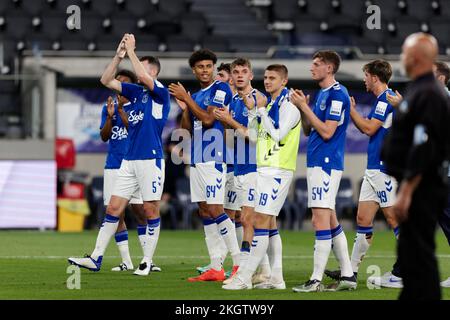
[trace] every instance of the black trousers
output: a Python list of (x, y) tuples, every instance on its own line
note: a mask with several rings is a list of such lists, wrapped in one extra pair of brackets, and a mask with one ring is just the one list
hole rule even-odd
[[(448, 190), (447, 203), (447, 205), (444, 211), (443, 210), (441, 214), (439, 217), (439, 223), (446, 237), (449, 244), (450, 246), (450, 187)], [(450, 176), (449, 179), (448, 185), (450, 186)]]
[(439, 300), (441, 296), (440, 280), (436, 256), (435, 255), (435, 234), (438, 218), (445, 208), (447, 200), (447, 190), (443, 188), (437, 188), (427, 183), (421, 183), (413, 196), (407, 221), (400, 225), (400, 233), (398, 243), (398, 259), (404, 287), (399, 297), (402, 300)]

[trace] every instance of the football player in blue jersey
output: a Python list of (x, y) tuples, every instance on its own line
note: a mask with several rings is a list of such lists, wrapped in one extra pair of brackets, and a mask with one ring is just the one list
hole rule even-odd
[(234, 224), (224, 211), (224, 187), (226, 176), (224, 137), (224, 129), (222, 124), (214, 118), (214, 108), (228, 108), (232, 98), (232, 94), (229, 84), (214, 80), (214, 66), (217, 61), (216, 55), (209, 50), (203, 49), (194, 52), (189, 59), (189, 64), (202, 89), (191, 96), (180, 83), (173, 83), (169, 85), (170, 93), (177, 99), (180, 106), (183, 110), (182, 127), (190, 131), (192, 136), (190, 178), (191, 200), (199, 203), (199, 212), (203, 220), (206, 242), (210, 258), (210, 269), (197, 277), (189, 278), (188, 281), (224, 281), (225, 277), (220, 250), (220, 237), (222, 236), (231, 255), (233, 262), (232, 274), (238, 270), (240, 250), (238, 246)]
[[(384, 215), (389, 225), (394, 231), (395, 237), (398, 238), (399, 230), (393, 209), (396, 198), (397, 182), (394, 178), (386, 174), (386, 169), (380, 158), (381, 148), (385, 137), (392, 124), (394, 113), (394, 108), (387, 100), (387, 94), (394, 95), (393, 91), (387, 87), (392, 74), (392, 66), (385, 60), (375, 60), (363, 65), (364, 80), (367, 91), (373, 93), (377, 98), (367, 118), (362, 117), (357, 111), (355, 100), (351, 96), (351, 110), (350, 115), (356, 127), (363, 133), (370, 137), (367, 154), (367, 168), (365, 172), (360, 193), (357, 215), (357, 233), (354, 243), (351, 259), (353, 271), (356, 277), (360, 265), (372, 242), (373, 234), (373, 221), (377, 212), (381, 208)], [(378, 284), (383, 287), (402, 288), (402, 281), (398, 268), (395, 264), (393, 270), (383, 276)], [(325, 274), (338, 281), (340, 272), (326, 270)]]
[[(334, 79), (340, 65), (341, 59), (335, 51), (325, 50), (316, 52), (313, 56), (311, 71), (313, 80), (317, 81), (321, 89), (312, 110), (308, 105), (309, 97), (305, 96), (301, 90), (291, 91), (291, 101), (303, 112), (302, 121), (305, 134), (309, 136), (307, 151), (308, 207), (312, 208), (312, 221), (316, 234), (316, 238), (314, 250), (314, 269), (309, 281), (292, 289), (296, 292), (312, 292), (324, 290), (351, 290), (356, 289), (357, 283), (352, 268), (349, 256), (346, 237), (338, 221), (335, 210), (335, 201), (344, 167), (344, 158), (346, 131), (350, 116), (350, 98), (346, 88)], [(341, 274), (339, 282), (326, 289), (321, 282), (331, 249), (333, 251), (340, 265)]]
[[(254, 215), (256, 184), (256, 147), (255, 143), (248, 140), (248, 127), (249, 123), (246, 103), (255, 105), (256, 100), (260, 101), (260, 107), (265, 107), (266, 100), (263, 94), (252, 88), (251, 81), (253, 78), (253, 74), (250, 61), (245, 58), (238, 58), (231, 63), (231, 78), (237, 91), (233, 96), (229, 111), (225, 109), (218, 108), (214, 110), (217, 119), (224, 123), (228, 127), (234, 129), (234, 183), (236, 190), (236, 195), (235, 202), (241, 214), (241, 222), (243, 226), (243, 236), (240, 240), (241, 247), (240, 266), (244, 265), (250, 254), (250, 245), (252, 241), (254, 232), (253, 223)], [(270, 268), (268, 256), (266, 254), (260, 265), (260, 272), (254, 275), (252, 283), (257, 284), (268, 281), (270, 277)], [(231, 283), (232, 277), (224, 281), (224, 285)]]
[[(156, 78), (160, 70), (159, 61), (155, 58), (138, 59), (135, 52), (135, 39), (133, 34), (125, 34), (119, 45), (115, 56), (104, 72), (101, 79), (102, 84), (125, 97), (130, 101), (128, 121), (128, 144), (127, 151), (121, 164), (116, 182), (114, 186), (111, 199), (107, 208), (104, 223), (99, 232), (95, 248), (92, 254), (83, 258), (68, 258), (70, 263), (95, 271), (100, 270), (104, 252), (111, 238), (117, 230), (119, 218), (135, 192), (139, 190), (141, 194), (148, 227), (146, 234), (146, 240), (143, 248), (144, 256), (138, 268), (133, 274), (147, 276), (151, 269), (151, 263), (159, 237), (160, 229), (159, 204), (164, 184), (164, 164), (162, 140), (161, 135), (170, 110), (170, 97), (168, 91)], [(119, 81), (114, 78), (117, 68), (125, 55), (128, 55), (138, 79), (143, 86)]]
[[(125, 110), (130, 104), (126, 98), (117, 94), (117, 99), (115, 103), (112, 97), (109, 97), (107, 103), (103, 108), (100, 129), (100, 134), (103, 141), (108, 143), (108, 153), (105, 161), (103, 191), (104, 205), (108, 206), (111, 196), (112, 190), (117, 179), (117, 175), (128, 144), (128, 134), (127, 130), (128, 126), (128, 115)], [(115, 238), (122, 260), (119, 266), (113, 267), (111, 271), (122, 271), (133, 270), (134, 268), (129, 252), (128, 239), (128, 231), (124, 219), (124, 213), (121, 214), (119, 224)], [(138, 223), (137, 229), (139, 241), (143, 247), (146, 237), (147, 222), (143, 210), (143, 202), (139, 191), (130, 199), (131, 209)], [(123, 69), (117, 72), (116, 79), (122, 82), (133, 83), (137, 83), (137, 76), (131, 71)], [(160, 268), (152, 264), (151, 271), (161, 271)]]

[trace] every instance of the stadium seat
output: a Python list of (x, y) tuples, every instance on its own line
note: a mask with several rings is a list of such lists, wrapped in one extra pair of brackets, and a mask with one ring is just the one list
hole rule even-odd
[(310, 17), (314, 17), (320, 21), (330, 17), (333, 13), (333, 10), (331, 6), (331, 0), (308, 0), (306, 5), (307, 11), (303, 14)]
[[(39, 15), (45, 10), (48, 5), (47, 5), (45, 0), (34, 0), (32, 1), (27, 1), (21, 5), (21, 8), (26, 12), (31, 15)], [(7, 0), (2, 0), (5, 1)]]
[(138, 31), (137, 23), (137, 19), (133, 17), (129, 17), (122, 15), (117, 15), (119, 16), (112, 17), (111, 20), (111, 29), (110, 33), (116, 36), (117, 36), (118, 40), (116, 41), (118, 41), (122, 38), (125, 33), (131, 33), (136, 35)]
[[(336, 17), (342, 16), (347, 18), (352, 21), (361, 21), (367, 14), (366, 12), (367, 8), (366, 4), (366, 0), (361, 0), (345, 1), (340, 1), (339, 13)], [(334, 18), (334, 15), (333, 17), (330, 18)]]
[(157, 11), (156, 10), (156, 9), (152, 2), (152, 0), (125, 0), (125, 10), (133, 16), (138, 17), (144, 17), (151, 12)]
[(44, 19), (42, 19), (42, 25), (39, 32), (46, 36), (50, 39), (55, 39), (60, 37), (67, 32), (67, 27), (66, 23), (67, 19), (67, 15), (63, 14), (46, 14)]
[(272, 8), (273, 20), (276, 21), (292, 21), (296, 18), (295, 17), (299, 12), (299, 8), (297, 2), (299, 1), (295, 0), (285, 0), (283, 1), (273, 1), (272, 4)]
[(194, 46), (195, 44), (190, 38), (183, 34), (176, 34), (174, 35), (168, 35), (165, 39), (165, 43), (167, 46), (168, 51), (187, 52), (191, 52), (194, 50)]
[(16, 39), (22, 39), (31, 29), (31, 17), (23, 15), (13, 14), (9, 14), (5, 17), (6, 19), (6, 28), (0, 33), (6, 34), (10, 37)]
[(298, 207), (297, 211), (298, 215), (294, 218), (293, 223), (293, 230), (301, 229), (308, 205), (308, 196), (307, 179), (304, 177), (295, 180), (294, 189), (294, 201), (297, 207)]
[(353, 193), (352, 184), (350, 178), (344, 177), (341, 179), (336, 199), (336, 214), (339, 219), (343, 217), (344, 211), (353, 211), (354, 207), (355, 207), (353, 199)]
[(206, 20), (201, 13), (190, 13), (187, 15), (183, 15), (180, 22), (181, 28), (184, 34), (194, 41), (199, 43), (204, 36), (208, 33), (208, 24)]
[(185, 0), (165, 0), (163, 1), (159, 1), (158, 4), (158, 10), (172, 18), (179, 18), (181, 14), (185, 13), (187, 8), (187, 5)]
[(182, 209), (182, 225), (183, 229), (191, 229), (192, 217), (193, 212), (197, 210), (197, 204), (191, 202), (190, 185), (189, 179), (185, 177), (179, 178), (176, 182), (176, 192), (177, 200), (179, 204)]
[(228, 39), (224, 37), (208, 35), (202, 39), (201, 44), (203, 48), (207, 48), (215, 52), (230, 52), (231, 50)]
[(146, 34), (148, 35), (140, 35), (136, 41), (136, 50), (137, 52), (142, 51), (158, 51), (158, 49), (159, 41), (157, 36), (150, 34)]
[(432, 6), (432, 1), (428, 0), (419, 1), (415, 1), (409, 0), (407, 8), (408, 16), (413, 17), (419, 20), (420, 21), (427, 21), (431, 18), (436, 15), (434, 10)]
[(119, 10), (116, 0), (93, 0), (91, 6), (92, 10), (96, 12), (99, 16), (106, 17), (112, 15), (112, 13)]
[(449, 24), (447, 19), (444, 19), (437, 18), (430, 20), (429, 24), (430, 28), (430, 33), (434, 35), (437, 39), (440, 47), (443, 47), (450, 46), (450, 41)]

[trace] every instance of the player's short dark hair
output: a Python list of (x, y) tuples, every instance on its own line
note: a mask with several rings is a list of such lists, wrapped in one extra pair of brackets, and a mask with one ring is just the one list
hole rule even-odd
[(321, 50), (314, 53), (313, 58), (314, 59), (318, 58), (326, 63), (331, 63), (333, 66), (333, 74), (337, 73), (338, 70), (341, 62), (341, 58), (337, 52), (332, 50)]
[(243, 66), (248, 67), (251, 71), (252, 67), (251, 64), (249, 60), (250, 59), (240, 57), (240, 58), (235, 59), (231, 64), (230, 68), (233, 69), (237, 66)]
[(121, 69), (116, 73), (115, 78), (119, 77), (120, 76), (128, 77), (130, 79), (131, 83), (137, 83), (137, 77), (133, 71), (125, 69)]
[(388, 84), (392, 76), (392, 68), (389, 62), (386, 61), (381, 59), (377, 59), (377, 60), (372, 61), (364, 65), (362, 69), (363, 71), (369, 73), (370, 75), (377, 76), (381, 82)]
[(201, 49), (194, 52), (193, 52), (189, 59), (189, 64), (191, 68), (193, 68), (197, 62), (204, 60), (209, 60), (213, 61), (213, 64), (216, 64), (217, 60), (217, 57), (215, 53), (208, 49)]
[(266, 71), (274, 71), (279, 73), (282, 77), (287, 78), (288, 78), (288, 70), (286, 66), (282, 64), (272, 64), (266, 67)]
[(157, 57), (151, 56), (143, 56), (138, 60), (142, 62), (145, 61), (146, 61), (150, 64), (155, 65), (157, 68), (157, 75), (158, 75), (161, 69), (161, 65), (159, 59)]
[(227, 73), (231, 73), (230, 63), (222, 63), (217, 67), (217, 71), (219, 72), (222, 71), (226, 71)]
[(443, 75), (445, 84), (447, 85), (450, 79), (450, 69), (448, 65), (444, 62), (440, 61), (435, 61), (434, 64), (436, 66), (438, 75)]

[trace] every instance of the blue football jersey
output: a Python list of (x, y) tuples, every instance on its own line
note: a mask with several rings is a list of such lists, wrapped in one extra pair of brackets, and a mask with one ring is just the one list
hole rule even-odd
[(312, 129), (307, 146), (307, 167), (313, 167), (317, 166), (331, 172), (331, 169), (340, 170), (344, 170), (344, 158), (346, 131), (349, 122), (350, 112), (350, 98), (347, 89), (342, 85), (337, 82), (330, 87), (319, 91), (313, 110), (314, 114), (323, 122), (328, 120), (337, 121), (338, 125), (334, 134), (327, 142), (320, 136), (316, 130)]
[[(214, 161), (222, 163), (226, 160), (224, 156), (225, 152), (224, 129), (222, 124), (216, 120), (211, 128), (203, 128), (201, 120), (197, 119), (190, 111), (191, 124), (193, 129), (191, 148), (191, 163), (193, 164)], [(228, 84), (220, 81), (214, 81), (211, 85), (193, 94), (192, 98), (202, 109), (207, 110), (208, 106), (221, 107), (227, 108), (230, 103), (232, 98), (232, 93)]]
[(129, 137), (127, 153), (123, 159), (128, 160), (163, 159), (163, 154), (162, 131), (167, 120), (170, 109), (170, 97), (168, 91), (159, 81), (155, 80), (154, 90), (150, 91), (146, 88), (139, 85), (127, 83), (122, 83), (122, 94), (131, 102), (131, 106), (127, 109), (128, 115), (128, 129)]
[[(111, 136), (108, 141), (108, 151), (105, 163), (105, 169), (119, 169), (122, 161), (124, 157), (127, 150), (128, 142), (128, 133), (125, 124), (123, 123), (119, 113), (117, 103), (114, 104), (115, 109), (114, 114), (112, 118), (112, 129)], [(102, 110), (101, 121), (100, 129), (102, 129), (106, 122), (108, 113), (107, 110), (107, 105), (104, 105)], [(124, 108), (128, 105), (124, 105)]]
[(389, 103), (386, 96), (388, 92), (391, 96), (396, 94), (389, 88), (378, 97), (368, 116), (368, 120), (374, 118), (382, 122), (383, 124), (377, 131), (374, 135), (370, 137), (367, 154), (368, 158), (367, 169), (377, 169), (385, 173), (385, 167), (383, 163), (380, 158), (381, 149), (383, 144), (384, 139), (388, 131), (391, 127), (394, 113), (394, 108)]
[[(252, 172), (256, 172), (257, 167), (256, 164), (256, 145), (243, 138), (239, 137), (235, 137), (234, 148), (234, 176), (244, 175)], [(235, 94), (231, 102), (230, 107), (230, 111), (232, 115), (233, 119), (245, 127), (248, 127), (248, 110), (243, 101), (238, 94)], [(257, 90), (253, 89), (252, 94), (254, 96)]]

